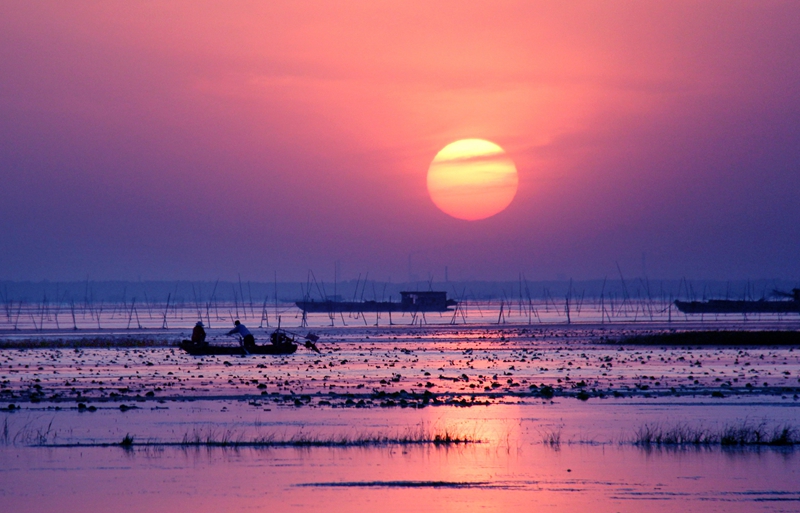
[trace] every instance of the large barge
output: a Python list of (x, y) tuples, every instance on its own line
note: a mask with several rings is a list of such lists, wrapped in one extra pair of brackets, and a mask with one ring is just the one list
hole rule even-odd
[(796, 288), (790, 293), (775, 291), (774, 294), (786, 298), (782, 300), (774, 300), (762, 299), (753, 301), (743, 300), (719, 300), (697, 301), (685, 301), (675, 300), (675, 305), (679, 311), (688, 314), (733, 314), (766, 313), (785, 314), (800, 313), (800, 289)]
[(456, 306), (458, 302), (447, 298), (446, 292), (438, 291), (401, 291), (401, 302), (381, 301), (338, 301), (332, 300), (316, 301), (311, 299), (294, 302), (298, 308), (307, 313), (369, 312), (441, 312), (450, 311), (452, 306)]

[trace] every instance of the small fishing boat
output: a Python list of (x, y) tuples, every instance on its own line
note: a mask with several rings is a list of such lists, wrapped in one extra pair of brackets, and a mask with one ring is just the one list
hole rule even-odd
[[(295, 353), (298, 347), (298, 343), (294, 337), (289, 335), (285, 330), (279, 329), (273, 332), (270, 336), (270, 343), (261, 345), (255, 344), (243, 347), (241, 345), (237, 346), (225, 346), (205, 344), (197, 344), (189, 340), (183, 340), (178, 346), (191, 355), (196, 356), (229, 355), (286, 355)], [(302, 345), (307, 348), (318, 353), (320, 352), (315, 343), (318, 337), (310, 333), (304, 337), (307, 340)]]

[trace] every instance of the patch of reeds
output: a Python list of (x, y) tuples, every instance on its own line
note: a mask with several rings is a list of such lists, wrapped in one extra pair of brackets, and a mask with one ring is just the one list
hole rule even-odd
[(800, 431), (795, 427), (787, 424), (770, 426), (765, 422), (758, 423), (745, 421), (735, 424), (729, 424), (717, 429), (700, 426), (691, 426), (687, 424), (679, 424), (668, 426), (657, 424), (645, 424), (636, 430), (631, 441), (634, 445), (646, 447), (657, 446), (711, 446), (734, 447), (761, 446), (786, 447), (800, 444)]
[(228, 430), (218, 432), (210, 431), (195, 431), (185, 434), (181, 442), (170, 445), (221, 447), (356, 447), (398, 445), (456, 445), (480, 442), (476, 438), (456, 432), (450, 428), (430, 430), (422, 424), (399, 433), (364, 433), (348, 434), (344, 433), (327, 435), (301, 432), (285, 437), (279, 437), (274, 433), (247, 438)]
[(41, 418), (29, 418), (12, 436), (8, 416), (3, 421), (2, 433), (0, 435), (0, 445), (9, 446), (15, 445), (38, 446), (42, 446), (52, 442), (56, 435), (53, 429), (53, 417), (46, 425), (36, 426)]
[[(50, 444), (49, 447), (103, 447), (120, 446), (127, 449), (135, 447), (224, 447), (232, 448), (306, 447), (367, 447), (401, 445), (406, 446), (413, 445), (450, 446), (482, 442), (475, 437), (458, 432), (451, 428), (437, 429), (429, 429), (424, 423), (394, 434), (385, 433), (319, 434), (300, 432), (287, 436), (279, 436), (274, 433), (249, 437), (233, 430), (194, 430), (185, 434), (179, 442), (149, 440), (138, 441), (128, 433), (119, 443), (84, 443)], [(47, 445), (40, 442), (34, 445)]]
[(552, 447), (560, 447), (562, 439), (562, 429), (559, 425), (559, 427), (545, 429), (541, 431), (542, 442), (544, 445), (548, 445)]

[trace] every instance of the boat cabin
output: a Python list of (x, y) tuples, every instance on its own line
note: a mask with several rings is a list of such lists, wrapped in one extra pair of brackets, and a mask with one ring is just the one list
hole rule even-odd
[(457, 302), (447, 299), (446, 292), (440, 291), (406, 291), (401, 293), (401, 309), (407, 311), (426, 311), (445, 310), (450, 306), (454, 306)]

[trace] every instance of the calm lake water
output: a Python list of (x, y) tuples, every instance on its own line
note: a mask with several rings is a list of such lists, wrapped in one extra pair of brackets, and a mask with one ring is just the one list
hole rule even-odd
[[(128, 450), (118, 447), (42, 448), (8, 447), (0, 451), (0, 492), (4, 511), (74, 512), (183, 511), (406, 511), (414, 509), (428, 511), (617, 511), (778, 512), (798, 511), (800, 497), (800, 460), (794, 450), (646, 449), (626, 445), (572, 442), (555, 447), (537, 442), (537, 407), (490, 406), (490, 425), (479, 424), (478, 430), (496, 430), (497, 438), (484, 443), (449, 447), (390, 446), (374, 448), (136, 448)], [(351, 419), (328, 419), (346, 424), (348, 429), (362, 429), (363, 414)]]
[[(790, 448), (644, 447), (633, 444), (643, 427), (685, 427), (717, 432), (731, 426), (774, 428), (800, 425), (800, 352), (791, 347), (738, 348), (630, 346), (620, 341), (627, 335), (675, 328), (692, 329), (692, 324), (630, 323), (613, 325), (343, 326), (319, 328), (321, 355), (301, 348), (295, 355), (280, 357), (192, 357), (173, 347), (0, 349), (0, 510), (53, 512), (148, 511), (408, 511), (620, 511), (777, 512), (800, 511), (800, 451)], [(474, 441), (464, 445), (398, 445), (331, 447), (200, 447), (175, 445), (184, 440), (365, 440), (448, 432)], [(75, 337), (69, 333), (15, 333), (5, 340)], [(794, 322), (770, 320), (746, 327), (798, 329)], [(118, 444), (129, 434), (136, 444), (126, 449)], [(554, 388), (553, 398), (540, 395), (542, 385)], [(115, 337), (117, 332), (99, 330), (91, 336)], [(165, 329), (154, 336), (175, 337), (181, 333)], [(211, 337), (222, 343), (222, 334), (212, 330)]]

